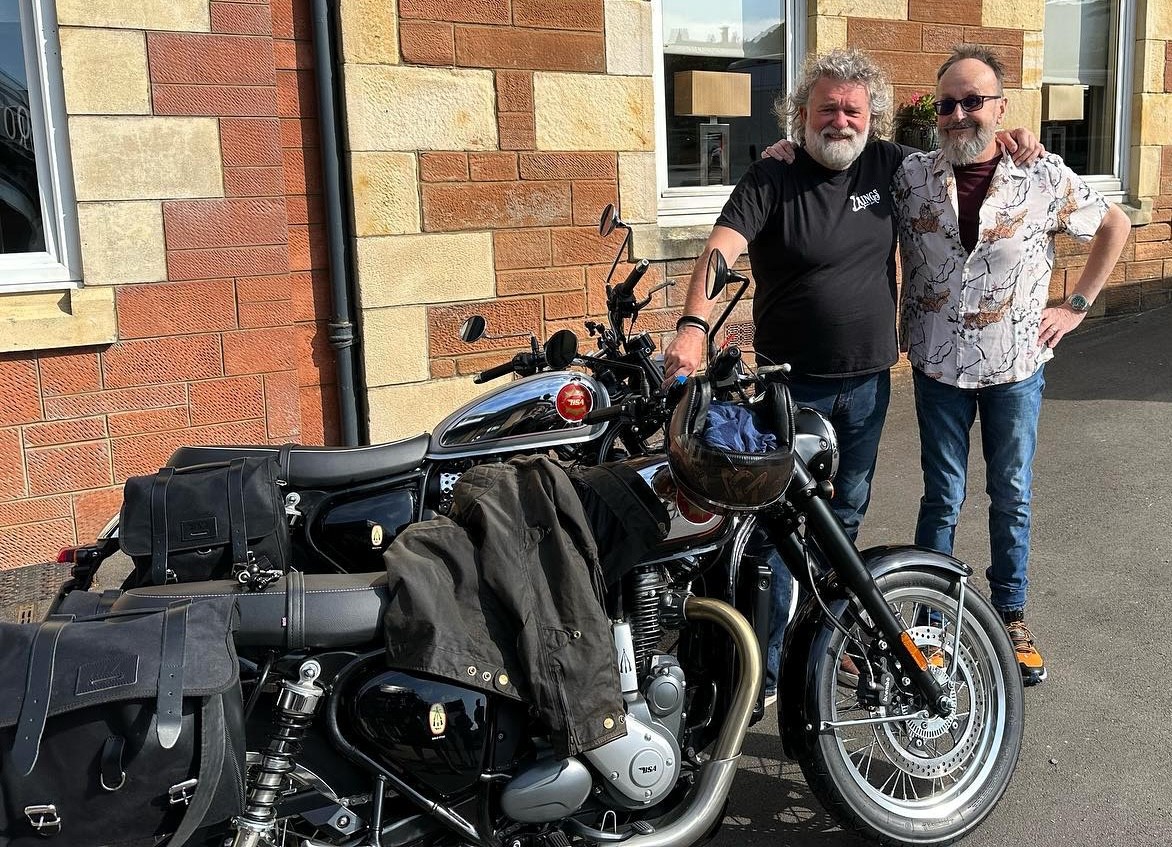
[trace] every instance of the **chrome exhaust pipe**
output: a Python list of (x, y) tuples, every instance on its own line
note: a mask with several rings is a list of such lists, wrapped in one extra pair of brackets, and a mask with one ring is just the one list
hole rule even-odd
[(727, 631), (735, 644), (739, 668), (739, 681), (730, 709), (715, 746), (712, 758), (701, 766), (695, 791), (690, 802), (651, 833), (634, 835), (623, 840), (624, 847), (686, 847), (702, 838), (718, 820), (734, 779), (743, 742), (761, 686), (763, 673), (761, 656), (755, 633), (746, 618), (729, 604), (719, 600), (689, 596), (683, 601), (682, 612), (685, 620), (703, 620), (717, 624)]

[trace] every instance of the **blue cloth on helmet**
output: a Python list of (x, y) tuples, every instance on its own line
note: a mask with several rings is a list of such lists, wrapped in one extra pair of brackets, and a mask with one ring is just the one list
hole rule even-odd
[(704, 442), (709, 446), (720, 449), (748, 453), (764, 453), (778, 449), (777, 438), (774, 434), (761, 426), (754, 411), (739, 404), (726, 402), (714, 402), (709, 405), (705, 427), (701, 435)]

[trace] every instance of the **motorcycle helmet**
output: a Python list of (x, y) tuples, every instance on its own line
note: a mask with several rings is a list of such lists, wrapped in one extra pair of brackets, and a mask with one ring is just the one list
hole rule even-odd
[(712, 396), (711, 384), (706, 376), (695, 376), (689, 379), (682, 398), (674, 409), (668, 430), (668, 463), (678, 486), (694, 504), (715, 511), (749, 511), (766, 507), (780, 500), (792, 477), (794, 469), (794, 429), (792, 405), (788, 391), (783, 385), (772, 383), (754, 404), (763, 424), (777, 436), (778, 449), (763, 453), (739, 452), (712, 446), (703, 438)]

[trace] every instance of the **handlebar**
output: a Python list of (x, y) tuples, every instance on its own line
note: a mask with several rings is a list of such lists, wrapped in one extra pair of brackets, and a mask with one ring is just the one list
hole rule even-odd
[(624, 281), (614, 288), (614, 296), (624, 298), (630, 296), (639, 281), (649, 268), (650, 262), (646, 259), (640, 259), (631, 270)]
[(608, 421), (621, 417), (626, 411), (623, 404), (618, 404), (599, 408), (588, 413), (582, 418), (582, 423), (590, 425)]
[(710, 362), (709, 371), (710, 378), (717, 383), (725, 381), (734, 371), (741, 359), (742, 355), (740, 349), (735, 345), (730, 345), (722, 351)]
[(472, 381), (476, 384), (480, 384), (500, 377), (513, 372), (515, 369), (515, 358), (489, 368), (479, 373)]

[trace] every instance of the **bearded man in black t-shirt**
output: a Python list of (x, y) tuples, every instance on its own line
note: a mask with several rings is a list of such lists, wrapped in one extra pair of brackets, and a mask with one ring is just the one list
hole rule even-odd
[[(891, 89), (883, 70), (861, 50), (844, 49), (808, 59), (801, 82), (787, 104), (779, 99), (774, 108), (782, 127), (790, 123), (797, 148), (792, 164), (768, 157), (753, 164), (735, 187), (695, 265), (677, 335), (665, 352), (665, 378), (694, 373), (703, 360), (710, 304), (705, 295), (705, 271), (711, 250), (719, 250), (730, 265), (748, 248), (755, 286), (753, 306), (755, 352), (760, 363), (791, 364), (790, 389), (795, 403), (816, 409), (828, 417), (839, 438), (840, 459), (831, 506), (853, 540), (868, 507), (878, 445), (890, 395), (889, 369), (897, 361), (895, 260), (896, 228), (891, 188), (892, 178), (904, 158), (915, 150), (878, 139), (890, 127)], [(758, 549), (772, 560), (774, 572), (774, 612), (766, 672), (766, 694), (776, 685), (780, 643), (788, 615), (790, 578), (778, 555), (759, 540)], [(1028, 133), (1017, 132), (1024, 150), (1035, 146)]]
[(755, 284), (753, 307), (757, 361), (792, 365), (790, 389), (796, 403), (817, 408), (829, 417), (838, 435), (841, 453), (832, 506), (851, 537), (855, 537), (867, 507), (877, 448), (889, 398), (889, 370), (898, 357), (895, 323), (895, 226), (890, 186), (893, 175), (909, 150), (876, 137), (888, 127), (891, 109), (890, 87), (882, 70), (860, 50), (838, 50), (807, 62), (804, 78), (788, 104), (788, 114), (775, 105), (780, 120), (790, 119), (798, 149), (793, 164), (765, 158), (753, 164), (732, 192), (696, 265), (676, 339), (666, 348), (666, 375), (690, 374), (700, 365), (706, 344), (701, 321), (711, 308), (704, 294), (704, 274), (710, 250), (719, 249), (731, 266), (747, 246)]

